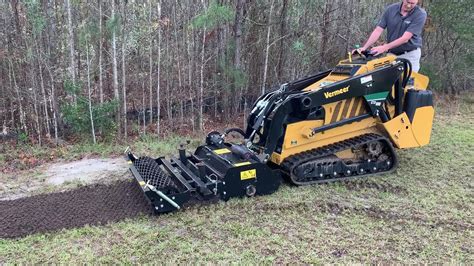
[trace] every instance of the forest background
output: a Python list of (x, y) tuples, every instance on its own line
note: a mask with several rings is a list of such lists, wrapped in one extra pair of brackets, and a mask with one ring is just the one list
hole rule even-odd
[[(258, 96), (280, 84), (324, 70), (333, 66), (358, 44), (362, 45), (378, 21), (386, 5), (395, 2), (386, 0), (208, 0), (89, 1), (67, 0), (62, 1), (13, 0), (0, 2), (0, 123), (2, 139), (13, 138), (20, 142), (41, 145), (57, 144), (65, 140), (86, 140), (94, 143), (145, 135), (162, 136), (170, 132), (204, 131), (206, 123), (216, 122), (244, 124), (245, 116)], [(420, 72), (430, 77), (430, 89), (451, 99), (473, 89), (474, 6), (470, 0), (445, 1), (441, 0), (425, 0), (418, 3), (428, 12), (428, 19), (423, 32), (422, 67)]]

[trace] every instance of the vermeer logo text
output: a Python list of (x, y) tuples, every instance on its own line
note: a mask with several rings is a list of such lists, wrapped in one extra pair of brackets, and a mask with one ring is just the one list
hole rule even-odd
[(326, 99), (329, 98), (342, 94), (348, 92), (349, 88), (347, 87), (331, 92), (325, 92), (324, 95)]

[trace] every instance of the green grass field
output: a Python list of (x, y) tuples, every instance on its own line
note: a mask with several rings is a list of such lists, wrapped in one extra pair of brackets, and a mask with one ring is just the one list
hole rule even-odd
[(19, 239), (0, 240), (0, 263), (135, 263), (159, 262), (178, 263), (265, 263), (349, 263), (353, 262), (374, 263), (474, 263), (473, 213), (474, 201), (473, 192), (474, 182), (474, 118), (468, 105), (468, 112), (449, 114), (437, 114), (430, 145), (422, 148), (398, 151), (400, 162), (398, 170), (391, 174), (372, 177), (359, 181), (302, 187), (284, 186), (273, 195), (247, 199), (236, 199), (211, 205), (193, 207), (184, 211), (155, 217), (141, 217), (103, 226), (88, 227), (46, 234), (34, 235)]

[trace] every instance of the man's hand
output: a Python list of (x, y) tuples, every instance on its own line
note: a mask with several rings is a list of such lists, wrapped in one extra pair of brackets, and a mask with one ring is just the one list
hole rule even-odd
[(366, 48), (362, 47), (363, 48), (360, 48), (352, 50), (352, 55), (358, 54), (361, 55), (364, 50), (365, 52)]
[(388, 51), (388, 49), (386, 45), (380, 45), (382, 46), (378, 46), (371, 49), (371, 51), (374, 55), (375, 56), (379, 55)]

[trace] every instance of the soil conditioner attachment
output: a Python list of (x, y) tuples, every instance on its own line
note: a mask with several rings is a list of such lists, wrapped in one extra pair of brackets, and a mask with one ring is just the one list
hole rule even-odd
[[(191, 154), (185, 150), (185, 145), (180, 145), (178, 156), (167, 158), (138, 157), (127, 151), (127, 157), (131, 164), (130, 170), (157, 213), (171, 212), (183, 208), (187, 203), (199, 201), (226, 200), (235, 197), (247, 197), (270, 194), (276, 191), (284, 178), (294, 185), (305, 185), (344, 180), (391, 172), (398, 164), (396, 150), (423, 146), (429, 143), (434, 113), (432, 92), (427, 89), (429, 78), (411, 71), (410, 61), (390, 55), (375, 57), (368, 54), (360, 54), (341, 61), (335, 68), (298, 80), (283, 84), (277, 89), (261, 96), (254, 105), (248, 119), (246, 129), (231, 128), (221, 133), (214, 131), (208, 134), (204, 145), (200, 146)], [(240, 141), (227, 141), (230, 135), (240, 135)]]

